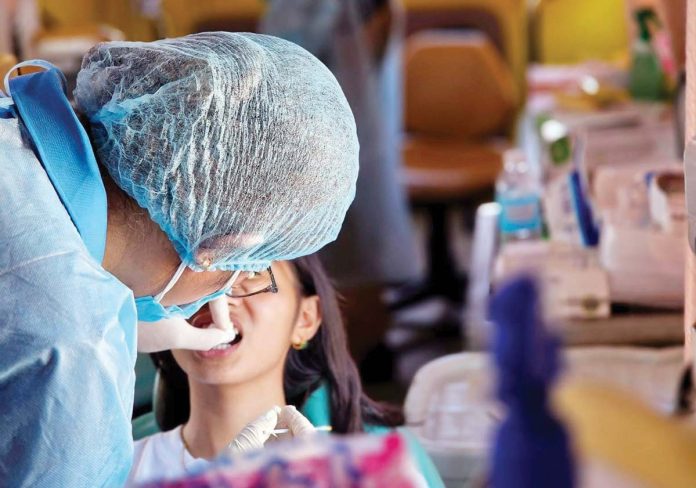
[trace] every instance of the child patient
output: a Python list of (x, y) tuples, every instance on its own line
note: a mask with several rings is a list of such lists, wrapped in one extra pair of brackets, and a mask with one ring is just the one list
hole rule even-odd
[[(136, 442), (133, 464), (129, 479), (130, 484), (162, 478), (177, 478), (204, 467), (223, 452), (248, 424), (277, 406), (285, 406), (279, 417), (296, 435), (314, 426), (340, 433), (387, 430), (404, 422), (399, 409), (372, 401), (363, 392), (356, 366), (350, 356), (336, 293), (317, 257), (309, 256), (290, 261), (275, 262), (271, 269), (244, 280), (240, 288), (233, 288), (227, 299), (230, 318), (239, 333), (233, 342), (205, 351), (176, 350), (152, 355), (160, 372), (159, 398), (156, 412), (159, 425), (166, 430)], [(442, 486), (439, 476), (424, 451), (408, 434), (411, 450), (430, 486)], [(211, 327), (212, 315), (207, 306), (190, 319), (196, 327)], [(294, 407), (302, 410), (303, 416)]]

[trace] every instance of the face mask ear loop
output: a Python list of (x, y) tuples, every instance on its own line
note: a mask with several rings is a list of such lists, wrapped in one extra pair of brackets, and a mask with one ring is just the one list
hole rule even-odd
[(236, 270), (228, 281), (222, 289), (226, 291), (230, 289), (233, 285), (241, 273), (243, 271), (239, 270)]
[(187, 265), (183, 262), (182, 262), (175, 273), (162, 291), (154, 297), (154, 302), (159, 303), (166, 294), (166, 293), (172, 289), (179, 279), (187, 267)]
[(24, 67), (39, 67), (47, 70), (56, 69), (60, 75), (64, 91), (66, 91), (67, 83), (65, 75), (52, 64), (44, 60), (27, 60), (19, 63), (12, 67), (4, 76), (4, 92), (0, 88), (0, 92), (9, 97), (11, 97), (11, 93), (9, 85), (10, 76), (18, 69)]

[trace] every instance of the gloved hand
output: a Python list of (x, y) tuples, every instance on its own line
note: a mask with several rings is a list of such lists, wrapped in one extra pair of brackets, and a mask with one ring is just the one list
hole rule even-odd
[(277, 428), (280, 429), (288, 429), (289, 433), (285, 434), (294, 437), (305, 437), (314, 434), (316, 431), (315, 427), (310, 423), (308, 419), (301, 414), (294, 406), (286, 406), (281, 409), (279, 416)]
[(220, 344), (230, 342), (236, 337), (236, 332), (230, 319), (226, 297), (222, 296), (213, 300), (208, 304), (212, 317), (212, 326), (205, 328), (200, 328), (192, 326), (183, 318), (164, 319), (156, 322), (138, 322), (138, 351), (145, 353), (155, 352), (172, 349), (208, 350)]
[(276, 406), (247, 425), (228, 446), (225, 450), (225, 454), (232, 455), (262, 448), (272, 433), (277, 424), (281, 408)]
[(315, 429), (309, 421), (293, 406), (286, 406), (281, 409), (280, 407), (275, 407), (246, 426), (230, 444), (224, 452), (229, 455), (233, 455), (253, 450), (262, 448), (272, 435), (275, 429), (288, 429), (288, 432), (282, 436), (299, 437), (305, 437), (315, 432)]

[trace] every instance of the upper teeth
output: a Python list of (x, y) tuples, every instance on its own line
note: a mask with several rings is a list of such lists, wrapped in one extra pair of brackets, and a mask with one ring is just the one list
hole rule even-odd
[(233, 325), (232, 330), (232, 331), (234, 334), (232, 338), (233, 341), (240, 333), (239, 330), (235, 327)]

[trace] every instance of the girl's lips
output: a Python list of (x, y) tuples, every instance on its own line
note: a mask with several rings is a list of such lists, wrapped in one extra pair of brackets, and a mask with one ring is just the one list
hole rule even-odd
[[(195, 353), (199, 358), (204, 359), (222, 358), (228, 356), (238, 349), (242, 338), (241, 330), (234, 320), (233, 323), (237, 332), (237, 337), (225, 347), (215, 346), (217, 347), (206, 351), (195, 351)], [(191, 325), (198, 328), (206, 328), (214, 326), (212, 316), (208, 309), (196, 315), (191, 321)]]
[(228, 356), (238, 349), (241, 342), (241, 341), (234, 341), (225, 347), (223, 348), (215, 348), (205, 351), (195, 351), (194, 354), (202, 359), (215, 359), (224, 357)]

